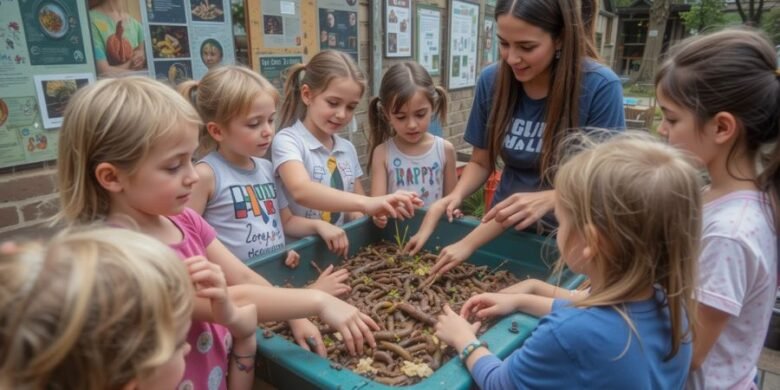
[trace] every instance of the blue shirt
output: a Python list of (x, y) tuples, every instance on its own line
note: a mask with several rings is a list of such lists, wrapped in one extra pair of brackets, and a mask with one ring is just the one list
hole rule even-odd
[[(532, 192), (551, 188), (549, 183), (542, 183), (539, 172), (540, 153), (542, 145), (542, 135), (545, 127), (544, 116), (547, 98), (535, 100), (526, 96), (520, 86), (520, 98), (505, 138), (503, 147), (505, 163), (499, 186), (494, 197), (493, 204), (497, 204), (511, 194), (521, 192)], [(583, 127), (621, 130), (625, 128), (622, 87), (619, 79), (611, 69), (592, 60), (585, 60), (583, 67), (583, 80), (579, 105), (579, 126)], [(486, 125), (491, 109), (498, 64), (492, 64), (481, 72), (476, 90), (473, 107), (468, 120), (464, 139), (476, 148), (488, 149), (488, 130)]]
[(567, 301), (555, 299), (551, 313), (543, 318), (521, 348), (513, 352), (504, 362), (493, 355), (487, 355), (479, 359), (473, 367), (472, 375), (480, 389), (682, 389), (685, 385), (692, 357), (692, 343), (683, 342), (677, 354), (667, 361), (663, 361), (671, 349), (671, 324), (668, 311), (663, 305), (663, 295), (658, 289), (655, 298), (626, 304), (624, 309), (636, 328), (637, 333), (633, 333), (624, 318), (612, 307), (573, 308)]

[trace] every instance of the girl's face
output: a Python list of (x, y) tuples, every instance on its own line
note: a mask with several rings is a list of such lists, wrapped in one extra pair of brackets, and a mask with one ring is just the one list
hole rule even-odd
[(273, 98), (267, 94), (261, 94), (256, 97), (249, 108), (246, 113), (232, 119), (230, 122), (222, 140), (218, 140), (220, 144), (220, 148), (225, 148), (231, 152), (243, 156), (250, 157), (263, 157), (268, 150), (275, 132), (274, 126), (274, 122), (276, 111), (276, 104)]
[(497, 18), (497, 34), (499, 41), (499, 52), (501, 57), (511, 68), (517, 80), (524, 83), (533, 81), (541, 75), (545, 77), (549, 75), (551, 64), (554, 58), (556, 49), (556, 43), (552, 36), (540, 28), (520, 19), (510, 15), (502, 15)]
[(556, 242), (560, 254), (567, 266), (573, 271), (582, 274), (586, 274), (586, 269), (585, 264), (588, 260), (583, 253), (586, 247), (585, 240), (575, 228), (572, 222), (571, 213), (562, 206), (557, 195), (556, 196), (554, 211), (555, 216), (559, 224), (558, 231), (556, 235)]
[(205, 65), (209, 68), (219, 64), (222, 59), (222, 55), (219, 49), (210, 45), (204, 47), (202, 54), (202, 58)]
[(360, 84), (350, 78), (342, 77), (336, 77), (329, 82), (324, 91), (316, 93), (310, 89), (308, 85), (304, 84), (301, 91), (302, 100), (307, 107), (307, 111), (303, 123), (321, 141), (335, 134), (351, 121), (363, 92)]
[(174, 389), (178, 385), (182, 378), (185, 370), (185, 356), (190, 352), (191, 348), (190, 344), (185, 341), (190, 327), (190, 321), (187, 321), (186, 326), (179, 330), (176, 341), (176, 349), (167, 362), (155, 369), (153, 373), (147, 377), (138, 379), (137, 390), (153, 390)]
[(180, 127), (158, 141), (151, 149), (148, 156), (137, 166), (135, 172), (129, 173), (120, 170), (119, 180), (122, 185), (122, 191), (118, 194), (127, 206), (142, 214), (153, 215), (175, 215), (181, 213), (190, 198), (193, 184), (197, 182), (198, 176), (192, 163), (192, 156), (198, 145), (198, 128), (197, 124), (183, 123)]
[(429, 127), (433, 108), (424, 91), (418, 90), (412, 98), (396, 112), (386, 114), (392, 127), (398, 136), (405, 142), (411, 144), (415, 144), (421, 141), (425, 136)]
[(712, 124), (708, 123), (704, 123), (705, 128), (703, 132), (697, 128), (695, 116), (691, 111), (680, 106), (669, 100), (664, 94), (661, 88), (657, 88), (657, 100), (661, 108), (663, 115), (662, 121), (657, 129), (658, 133), (667, 139), (670, 144), (676, 147), (687, 151), (691, 153), (705, 165), (706, 165), (716, 157), (718, 150), (717, 145), (707, 136), (708, 132), (706, 128)]

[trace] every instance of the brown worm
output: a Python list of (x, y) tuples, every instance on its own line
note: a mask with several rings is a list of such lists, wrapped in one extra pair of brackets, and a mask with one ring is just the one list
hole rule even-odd
[(399, 356), (405, 360), (412, 361), (413, 359), (410, 353), (400, 346), (394, 343), (391, 343), (387, 341), (380, 341), (378, 347), (383, 349), (394, 353)]
[(435, 325), (436, 321), (434, 318), (426, 314), (414, 307), (409, 304), (404, 302), (405, 303), (400, 303), (396, 304), (396, 308), (404, 312), (413, 318), (414, 318), (431, 326)]

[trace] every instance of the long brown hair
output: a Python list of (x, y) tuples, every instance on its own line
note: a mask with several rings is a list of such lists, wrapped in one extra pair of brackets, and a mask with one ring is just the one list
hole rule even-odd
[[(780, 213), (778, 209), (778, 197), (780, 193), (780, 153), (777, 142), (780, 131), (780, 75), (775, 51), (764, 34), (754, 30), (742, 29), (729, 29), (688, 39), (672, 49), (672, 53), (656, 75), (656, 85), (663, 95), (676, 104), (694, 113), (697, 128), (720, 112), (730, 112), (737, 120), (742, 129), (739, 142), (745, 145), (747, 150), (763, 168), (756, 181), (757, 187), (769, 194), (774, 216), (776, 229), (780, 223)], [(736, 154), (736, 142), (729, 152), (729, 160)]]
[(306, 108), (302, 101), (301, 92), (301, 87), (306, 84), (315, 95), (326, 90), (333, 79), (339, 77), (348, 78), (356, 82), (361, 88), (361, 96), (366, 90), (366, 79), (364, 74), (347, 53), (331, 50), (326, 50), (318, 53), (312, 57), (308, 64), (296, 64), (290, 67), (285, 85), (284, 99), (281, 110), (280, 128), (285, 128), (293, 125), (297, 120), (305, 118)]
[(368, 112), (370, 131), (368, 149), (368, 170), (370, 171), (373, 155), (375, 148), (394, 135), (387, 116), (399, 111), (418, 91), (422, 91), (432, 106), (432, 115), (436, 115), (442, 124), (446, 123), (447, 107), (448, 100), (446, 92), (441, 86), (435, 86), (429, 73), (418, 62), (402, 62), (391, 66), (383, 76), (380, 88), (379, 95), (370, 100)]
[[(585, 51), (585, 44), (580, 2), (576, 0), (499, 0), (496, 5), (495, 12), (496, 21), (501, 16), (518, 18), (542, 29), (561, 43), (560, 58), (555, 59), (551, 65), (551, 73), (549, 90), (544, 116), (546, 125), (542, 141), (540, 168), (542, 183), (550, 182), (553, 175), (552, 169), (556, 162), (556, 151), (561, 139), (570, 131), (578, 126), (580, 90), (582, 75), (582, 63)], [(520, 91), (522, 84), (515, 78), (510, 66), (503, 59), (499, 59), (491, 110), (488, 121), (488, 149), (490, 168), (495, 167), (498, 156), (504, 154), (502, 146), (511, 120), (517, 106), (520, 102)]]

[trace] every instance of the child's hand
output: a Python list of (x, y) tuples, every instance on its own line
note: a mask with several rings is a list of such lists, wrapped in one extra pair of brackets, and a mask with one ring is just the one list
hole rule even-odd
[(430, 275), (441, 275), (465, 261), (475, 250), (464, 240), (461, 240), (453, 244), (449, 245), (442, 249), (435, 263), (430, 270)]
[(486, 293), (482, 293), (468, 299), (464, 304), (461, 310), (460, 315), (464, 318), (470, 318), (475, 315), (478, 320), (483, 320), (494, 317), (507, 315), (516, 311), (516, 302), (519, 296), (514, 294)]
[(295, 341), (299, 346), (305, 350), (314, 352), (323, 357), (327, 357), (327, 352), (320, 332), (316, 325), (307, 319), (296, 319), (288, 321)]
[(554, 208), (555, 196), (554, 190), (549, 190), (530, 193), (518, 193), (511, 195), (496, 205), (483, 216), (482, 223), (486, 223), (493, 219), (500, 223), (506, 229), (514, 226), (516, 230), (522, 230), (527, 228), (540, 219)]
[(388, 222), (388, 218), (385, 214), (385, 216), (373, 216), (372, 219), (373, 222), (378, 228), (383, 229), (385, 228)]
[(323, 271), (315, 282), (308, 287), (310, 288), (317, 289), (334, 296), (339, 296), (351, 292), (351, 287), (344, 283), (349, 277), (349, 272), (347, 269), (343, 268), (333, 272), (334, 266), (331, 264)]
[(449, 195), (442, 198), (435, 202), (431, 207), (437, 206), (443, 208), (448, 218), (448, 222), (452, 222), (454, 218), (459, 218), (462, 216), (462, 212), (458, 208), (461, 204), (463, 200), (460, 196), (456, 195), (454, 192)]
[(319, 317), (324, 322), (340, 333), (345, 344), (351, 356), (363, 355), (363, 345), (366, 341), (371, 348), (376, 348), (376, 343), (372, 332), (380, 329), (378, 325), (368, 316), (360, 312), (357, 308), (338, 299), (326, 295), (326, 299), (322, 304)]
[(349, 246), (348, 238), (346, 233), (342, 228), (323, 221), (318, 221), (322, 223), (317, 223), (316, 228), (318, 234), (326, 243), (329, 250), (338, 256), (346, 258), (348, 256)]
[(355, 212), (349, 212), (348, 215), (348, 221), (354, 221), (363, 217), (365, 214), (361, 212), (357, 211)]
[(285, 265), (290, 268), (292, 269), (297, 268), (300, 262), (300, 256), (297, 252), (293, 250), (289, 250), (287, 254), (287, 256), (285, 260)]
[[(364, 209), (365, 213), (370, 215), (385, 216), (389, 216), (396, 218), (406, 216), (410, 216), (414, 214), (414, 208), (422, 206), (423, 202), (416, 194), (408, 191), (397, 191), (396, 193), (375, 197), (368, 197)], [(403, 210), (403, 214), (399, 216), (399, 209)]]
[(404, 247), (402, 253), (413, 256), (422, 249), (425, 244), (430, 236), (431, 232), (420, 229), (416, 234), (412, 236)]
[(447, 305), (445, 305), (443, 314), (438, 316), (438, 320), (435, 326), (435, 335), (442, 341), (447, 344), (456, 348), (460, 352), (461, 347), (476, 339), (476, 333), (481, 325), (480, 321), (469, 325), (467, 320), (457, 314)]

